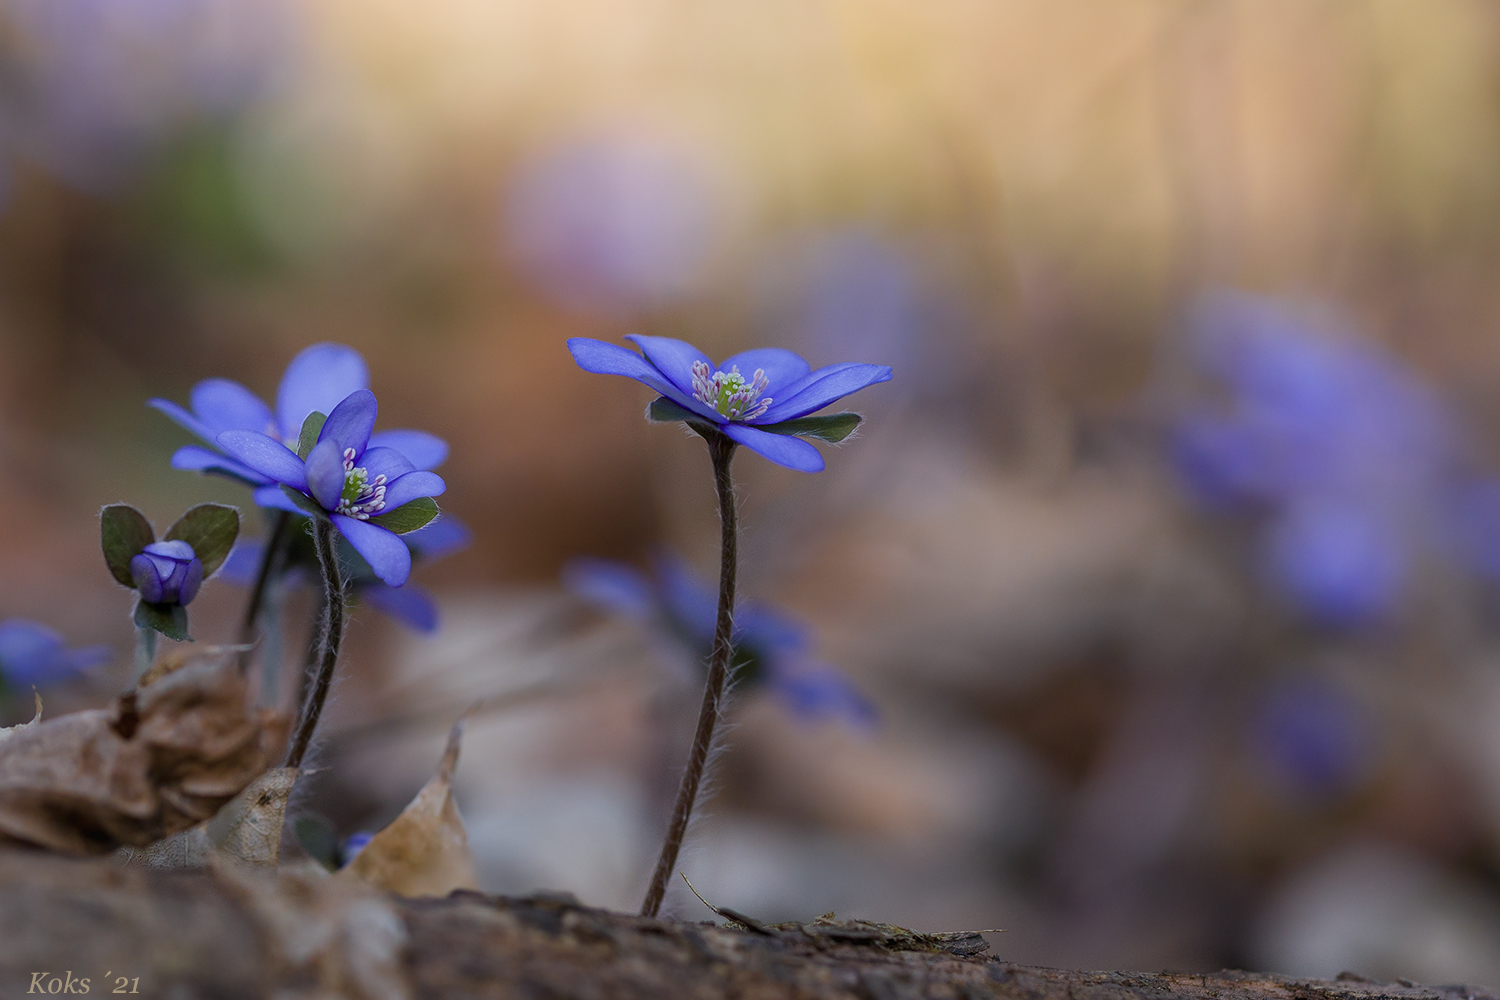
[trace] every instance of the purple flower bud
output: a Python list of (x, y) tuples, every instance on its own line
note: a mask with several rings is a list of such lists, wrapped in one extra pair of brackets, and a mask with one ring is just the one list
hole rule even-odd
[(152, 604), (189, 604), (199, 591), (204, 577), (202, 564), (190, 544), (183, 540), (153, 542), (131, 559), (130, 569), (135, 586), (143, 600)]

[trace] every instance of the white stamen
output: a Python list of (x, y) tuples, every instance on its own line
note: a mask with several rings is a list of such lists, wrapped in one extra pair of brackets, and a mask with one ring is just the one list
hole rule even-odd
[(762, 395), (768, 387), (768, 379), (763, 370), (757, 369), (748, 381), (734, 365), (729, 372), (714, 371), (704, 361), (695, 361), (692, 367), (693, 398), (711, 407), (726, 418), (733, 420), (749, 420), (763, 415), (774, 400)]

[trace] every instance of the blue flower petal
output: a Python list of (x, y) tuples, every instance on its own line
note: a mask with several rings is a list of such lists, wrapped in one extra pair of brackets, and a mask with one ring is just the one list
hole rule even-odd
[(216, 378), (200, 382), (192, 389), (191, 400), (194, 413), (217, 434), (227, 430), (239, 429), (260, 431), (264, 433), (275, 432), (276, 426), (270, 407), (241, 384), (228, 379)]
[(358, 460), (358, 466), (365, 468), (371, 482), (381, 475), (385, 475), (388, 483), (401, 476), (416, 470), (414, 465), (405, 454), (393, 448), (385, 447), (369, 447)]
[(391, 448), (405, 456), (416, 469), (431, 470), (441, 465), (448, 457), (449, 447), (443, 439), (424, 431), (405, 429), (379, 431), (371, 435), (368, 448)]
[(438, 625), (438, 611), (432, 598), (428, 593), (415, 585), (394, 588), (382, 584), (372, 583), (359, 587), (358, 592), (360, 600), (393, 617), (417, 631), (428, 633), (435, 631)]
[(651, 585), (638, 571), (622, 563), (594, 558), (582, 557), (571, 560), (562, 570), (562, 581), (565, 587), (577, 595), (603, 608), (640, 620), (650, 620), (657, 612), (657, 598)]
[(379, 525), (336, 514), (332, 518), (334, 524), (353, 547), (369, 564), (379, 578), (390, 587), (401, 587), (409, 577), (411, 565), (411, 552), (397, 535)]
[(347, 449), (353, 449), (357, 457), (365, 451), (378, 413), (378, 403), (373, 393), (365, 388), (354, 392), (338, 403), (328, 415), (318, 437), (318, 443), (333, 441), (338, 444), (340, 453)]
[(736, 366), (748, 380), (757, 369), (763, 370), (768, 382), (767, 394), (775, 400), (780, 399), (782, 394), (810, 373), (810, 365), (800, 356), (790, 351), (778, 348), (764, 348), (746, 351), (726, 359), (719, 367), (726, 372)]
[(678, 388), (657, 369), (640, 355), (619, 346), (590, 338), (570, 338), (567, 343), (568, 349), (580, 367), (592, 373), (621, 375), (641, 382), (682, 406), (715, 422), (723, 421), (723, 416)]
[(164, 595), (164, 584), (157, 561), (145, 553), (138, 553), (130, 559), (129, 567), (133, 583), (141, 598), (148, 603), (160, 603)]
[(277, 398), (277, 414), (283, 436), (289, 439), (295, 438), (307, 416), (315, 411), (327, 414), (354, 391), (367, 388), (369, 383), (368, 369), (361, 355), (350, 347), (329, 343), (320, 343), (307, 348), (297, 355), (288, 367), (280, 385)]
[(435, 473), (423, 471), (414, 471), (401, 476), (388, 484), (385, 496), (386, 512), (391, 511), (413, 500), (423, 497), (437, 497), (447, 490), (445, 482)]
[(101, 663), (106, 662), (113, 658), (115, 652), (111, 646), (101, 644), (68, 651), (61, 654), (56, 665), (56, 671), (60, 674), (76, 673)]
[(795, 470), (810, 473), (822, 471), (825, 466), (824, 460), (816, 448), (804, 440), (793, 436), (773, 434), (742, 423), (731, 422), (721, 426), (721, 430), (732, 439), (776, 463)]
[(199, 446), (189, 445), (178, 449), (171, 458), (171, 466), (177, 470), (203, 472), (217, 472), (243, 480), (253, 485), (269, 485), (268, 478), (227, 456)]
[(893, 374), (890, 366), (854, 363), (845, 363), (825, 367), (813, 372), (792, 386), (790, 394), (785, 396), (773, 394), (774, 404), (754, 423), (774, 423), (807, 415), (847, 395), (873, 384), (890, 380)]
[(685, 341), (673, 338), (638, 335), (627, 335), (625, 339), (632, 341), (640, 347), (647, 360), (684, 393), (691, 396), (693, 387), (692, 368), (696, 362), (701, 362), (713, 368), (712, 360), (695, 346)]
[(114, 652), (107, 646), (95, 646), (74, 650), (65, 650), (63, 639), (57, 632), (38, 623), (22, 619), (11, 619), (0, 624), (0, 673), (8, 683), (19, 689), (67, 679), (71, 675), (111, 658)]
[(433, 561), (467, 548), (473, 541), (473, 532), (459, 519), (449, 514), (445, 514), (423, 527), (401, 536), (417, 558), (423, 561)]
[(346, 476), (341, 445), (335, 440), (321, 440), (309, 453), (305, 464), (308, 492), (327, 510), (336, 510), (339, 506)]
[(148, 406), (157, 410), (167, 416), (180, 426), (210, 443), (214, 443), (218, 433), (178, 404), (162, 398), (154, 398), (147, 401)]
[(783, 665), (773, 665), (769, 671), (769, 686), (776, 696), (793, 714), (809, 721), (840, 719), (857, 728), (870, 729), (878, 722), (878, 713), (870, 703), (839, 670), (820, 664), (808, 664), (789, 670)]
[(229, 454), (253, 470), (276, 482), (288, 485), (304, 492), (308, 491), (304, 463), (286, 446), (264, 434), (242, 430), (231, 430), (218, 436), (216, 443)]
[(712, 642), (717, 622), (717, 588), (702, 579), (678, 553), (667, 550), (658, 553), (654, 560), (655, 575), (660, 584), (662, 598), (666, 613), (676, 626), (705, 648)]
[(277, 486), (273, 485), (255, 490), (252, 496), (255, 503), (260, 507), (275, 509), (302, 516), (306, 516), (307, 512), (300, 507)]
[[(244, 586), (252, 585), (259, 574), (260, 563), (264, 552), (264, 545), (260, 540), (250, 539), (237, 542), (215, 576), (219, 579)], [(276, 494), (284, 496), (278, 489)]]

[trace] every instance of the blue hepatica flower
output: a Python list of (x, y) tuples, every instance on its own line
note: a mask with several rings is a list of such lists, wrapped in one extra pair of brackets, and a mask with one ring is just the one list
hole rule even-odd
[(556, 301), (581, 310), (610, 313), (659, 304), (689, 291), (701, 273), (722, 219), (709, 178), (691, 151), (646, 135), (616, 128), (540, 150), (519, 168), (506, 191), (504, 229), (509, 252), (533, 280)]
[[(208, 379), (195, 385), (190, 395), (191, 411), (162, 398), (152, 399), (147, 403), (215, 448), (191, 445), (180, 448), (171, 459), (174, 468), (229, 476), (259, 488), (254, 499), (263, 506), (283, 506), (275, 480), (218, 449), (218, 436), (229, 430), (257, 431), (295, 450), (304, 420), (313, 412), (327, 414), (352, 393), (369, 387), (368, 367), (359, 352), (340, 344), (322, 343), (306, 348), (291, 361), (280, 383), (275, 411), (244, 386), (229, 379)], [(445, 460), (449, 449), (444, 441), (426, 432), (404, 429), (372, 432), (368, 447), (395, 449), (418, 470), (433, 470)]]
[[(439, 620), (437, 607), (429, 593), (412, 583), (396, 588), (381, 582), (367, 562), (346, 544), (339, 547), (345, 579), (358, 601), (375, 608), (419, 632), (430, 633), (436, 630)], [(466, 548), (472, 542), (472, 532), (454, 516), (446, 515), (400, 538), (410, 549), (414, 564), (429, 563)], [(264, 552), (264, 543), (259, 540), (246, 540), (237, 545), (223, 566), (220, 577), (246, 587), (254, 585)], [(292, 584), (313, 582), (318, 579), (319, 569), (316, 554), (308, 532), (294, 532), (291, 537), (284, 580)]]
[(687, 342), (664, 337), (628, 336), (644, 352), (640, 355), (619, 346), (588, 338), (571, 338), (567, 345), (578, 365), (589, 372), (633, 377), (662, 395), (647, 412), (652, 419), (709, 424), (736, 442), (781, 465), (803, 472), (820, 472), (825, 466), (821, 454), (797, 435), (815, 436), (828, 441), (842, 440), (860, 421), (855, 413), (811, 418), (815, 411), (870, 385), (892, 379), (890, 366), (855, 363), (834, 364), (814, 371), (802, 357), (781, 348), (765, 348), (742, 352), (715, 366), (706, 355)]
[(411, 569), (411, 551), (386, 520), (408, 503), (441, 495), (447, 489), (440, 476), (418, 468), (396, 448), (373, 444), (372, 431), (379, 408), (375, 396), (363, 388), (348, 395), (330, 411), (305, 459), (274, 437), (255, 430), (229, 430), (217, 435), (217, 443), (229, 456), (260, 476), (301, 496), (302, 505), (283, 491), (278, 495), (266, 490), (258, 491), (256, 500), (296, 513), (317, 509), (330, 518), (337, 530), (369, 564), (378, 578), (392, 588), (405, 584)]
[(204, 580), (204, 566), (190, 543), (180, 540), (165, 540), (146, 545), (142, 552), (132, 557), (129, 566), (134, 585), (142, 600), (152, 604), (171, 604), (188, 605), (197, 594)]
[[(774, 611), (750, 602), (736, 607), (734, 641), (735, 682), (748, 686), (764, 685), (782, 705), (799, 717), (811, 720), (838, 718), (860, 727), (872, 726), (876, 718), (875, 710), (838, 669), (808, 659), (811, 638), (806, 628)], [(625, 564), (589, 558), (574, 559), (564, 570), (564, 583), (570, 590), (596, 605), (665, 632), (705, 662), (712, 646), (717, 610), (717, 594), (678, 557), (664, 554), (656, 560), (654, 580)]]
[(65, 680), (92, 666), (109, 660), (113, 654), (109, 646), (99, 645), (69, 650), (60, 634), (49, 628), (28, 620), (12, 619), (0, 623), (0, 680), (6, 688), (21, 689)]
[(1377, 730), (1367, 711), (1344, 690), (1314, 677), (1283, 681), (1263, 697), (1251, 720), (1250, 740), (1262, 766), (1275, 783), (1298, 797), (1321, 798), (1348, 793), (1369, 778), (1374, 769), (1378, 750)]
[(1193, 315), (1189, 330), (1190, 362), (1227, 392), (1215, 405), (1197, 401), (1183, 412), (1175, 431), (1174, 458), (1189, 494), (1211, 509), (1257, 512), (1263, 534), (1262, 566), (1269, 582), (1308, 615), (1329, 624), (1358, 625), (1388, 617), (1401, 604), (1418, 547), (1438, 532), (1439, 509), (1460, 478), (1456, 425), (1441, 399), (1395, 359), (1372, 344), (1345, 336), (1329, 319), (1250, 295), (1220, 294), (1206, 298)]

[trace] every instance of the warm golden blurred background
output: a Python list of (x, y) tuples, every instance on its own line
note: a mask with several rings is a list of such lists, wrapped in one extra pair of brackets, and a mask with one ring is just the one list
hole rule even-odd
[[(633, 910), (645, 885), (698, 698), (690, 657), (643, 626), (584, 603), (558, 582), (568, 560), (586, 554), (644, 566), (665, 545), (713, 573), (717, 523), (702, 444), (640, 418), (648, 390), (577, 370), (563, 341), (640, 332), (691, 339), (717, 358), (757, 345), (895, 366), (895, 379), (851, 399), (869, 422), (812, 477), (740, 456), (745, 592), (809, 624), (816, 658), (840, 667), (880, 712), (877, 727), (802, 720), (764, 692), (744, 692), (712, 799), (681, 866), (709, 900), (773, 921), (833, 911), (928, 929), (987, 927), (1004, 958), (1065, 966), (1339, 973), (1500, 985), (1500, 294), (1500, 8), (1480, 0), (1070, 0), (682, 4), (673, 0), (0, 0), (0, 616), (44, 621), (75, 644), (112, 643), (116, 662), (44, 693), (51, 710), (99, 703), (128, 674), (130, 595), (111, 581), (98, 552), (97, 508), (128, 500), (163, 526), (194, 501), (237, 502), (260, 532), (243, 487), (168, 467), (189, 435), (143, 404), (221, 375), (270, 398), (289, 359), (314, 341), (349, 343), (368, 359), (385, 426), (425, 427), (452, 442), (443, 506), (473, 527), (473, 546), (413, 578), (436, 593), (444, 621), (427, 637), (360, 610), (314, 784), (294, 810), (319, 814), (342, 836), (387, 822), (432, 771), (448, 721), (478, 700), (456, 786), (487, 890), (568, 889), (590, 903)], [(210, 581), (192, 611), (200, 640), (231, 640), (245, 592)], [(304, 641), (305, 593), (283, 610), (289, 660)], [(711, 916), (678, 884), (666, 909), (692, 920)]]

